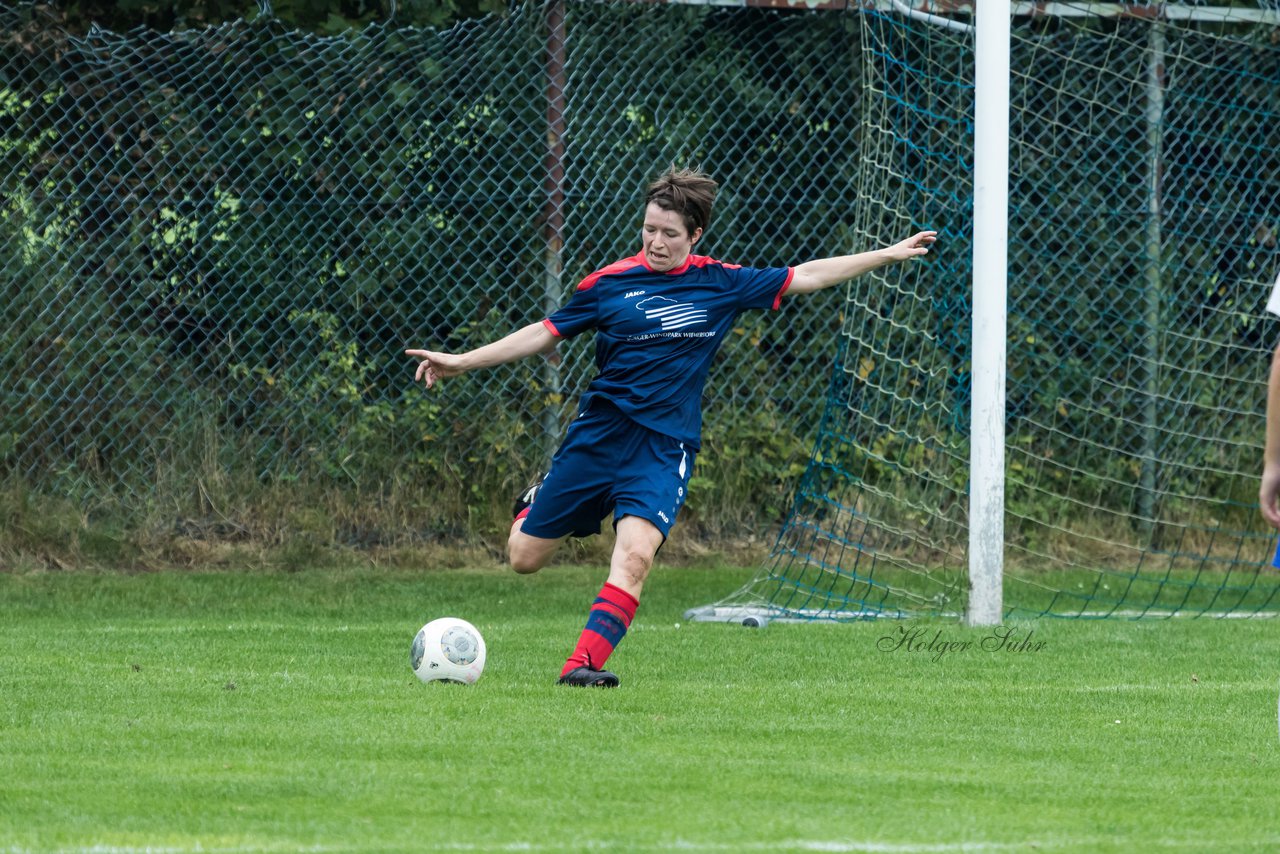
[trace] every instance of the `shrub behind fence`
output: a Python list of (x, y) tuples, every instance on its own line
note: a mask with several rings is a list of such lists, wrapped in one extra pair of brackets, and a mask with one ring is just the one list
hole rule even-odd
[[(4, 11), (0, 124), (2, 211), (0, 342), (0, 461), (6, 474), (44, 490), (92, 490), (126, 506), (147, 504), (163, 486), (202, 470), (375, 490), (391, 473), (480, 507), (487, 488), (509, 488), (543, 465), (592, 369), (589, 344), (564, 345), (560, 364), (536, 360), (456, 380), (434, 394), (415, 388), (405, 346), (469, 349), (546, 315), (592, 268), (635, 252), (644, 184), (670, 163), (701, 164), (725, 188), (703, 251), (741, 263), (783, 263), (854, 248), (847, 223), (855, 190), (856, 65), (849, 18), (840, 14), (574, 3), (563, 21), (552, 6), (522, 3), (508, 13), (438, 31), (377, 25), (328, 39), (292, 31), (270, 19), (184, 31), (64, 34), (28, 6)], [(783, 318), (744, 316), (709, 383), (707, 441), (731, 450), (703, 468), (705, 491), (738, 468), (780, 499), (787, 467), (798, 464), (819, 414), (840, 311), (835, 301), (790, 306)]]

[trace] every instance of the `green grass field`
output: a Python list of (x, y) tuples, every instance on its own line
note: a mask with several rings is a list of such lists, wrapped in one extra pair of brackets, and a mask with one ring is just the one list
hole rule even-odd
[[(552, 685), (603, 576), (599, 569), (563, 566), (526, 578), (500, 571), (319, 570), (299, 573), (0, 574), (0, 851), (868, 851), (872, 852), (1278, 850), (1280, 635), (1273, 620), (1044, 621), (1011, 625), (1019, 650), (981, 648), (990, 632), (946, 622), (743, 626), (685, 623), (681, 612), (731, 591), (751, 573), (742, 569), (656, 569), (632, 632), (609, 663), (624, 680), (613, 692)], [(485, 634), (490, 654), (485, 675), (476, 686), (422, 685), (409, 672), (409, 645), (419, 625), (442, 614), (468, 618)]]

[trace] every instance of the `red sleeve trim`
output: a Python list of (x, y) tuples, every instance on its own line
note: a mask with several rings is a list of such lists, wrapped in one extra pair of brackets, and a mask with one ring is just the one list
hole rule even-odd
[(563, 337), (561, 334), (549, 318), (542, 320), (544, 326), (554, 337), (559, 338)]
[(795, 267), (788, 267), (787, 276), (781, 288), (775, 297), (773, 304), (772, 309), (776, 311), (780, 308), (782, 298), (790, 286), (794, 277), (795, 271)]

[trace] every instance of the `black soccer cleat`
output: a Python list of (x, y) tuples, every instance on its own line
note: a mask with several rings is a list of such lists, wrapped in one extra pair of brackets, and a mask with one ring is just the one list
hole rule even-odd
[(581, 687), (599, 687), (610, 688), (618, 686), (620, 681), (618, 676), (611, 672), (594, 670), (584, 666), (574, 669), (559, 678), (557, 684)]
[(514, 501), (512, 515), (516, 517), (533, 503), (542, 484), (545, 474), (540, 474), (533, 483), (520, 492)]

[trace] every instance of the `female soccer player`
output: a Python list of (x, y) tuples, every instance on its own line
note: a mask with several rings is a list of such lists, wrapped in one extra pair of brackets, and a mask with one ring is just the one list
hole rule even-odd
[(437, 380), (551, 351), (562, 340), (595, 330), (597, 374), (580, 399), (579, 412), (543, 479), (519, 498), (507, 550), (514, 571), (528, 574), (543, 568), (566, 537), (599, 534), (601, 520), (612, 512), (616, 536), (608, 578), (590, 610), (586, 626), (561, 672), (560, 685), (614, 687), (620, 680), (603, 666), (633, 620), (645, 580), (684, 500), (700, 441), (702, 390), (714, 356), (739, 313), (748, 309), (778, 310), (783, 298), (818, 291), (882, 266), (926, 255), (937, 234), (926, 230), (888, 248), (806, 262), (793, 267), (747, 268), (691, 253), (709, 225), (717, 183), (700, 171), (671, 169), (648, 186), (639, 253), (599, 269), (583, 279), (568, 302), (549, 317), (461, 355), (412, 348), (405, 353), (420, 360), (414, 378), (431, 388)]

